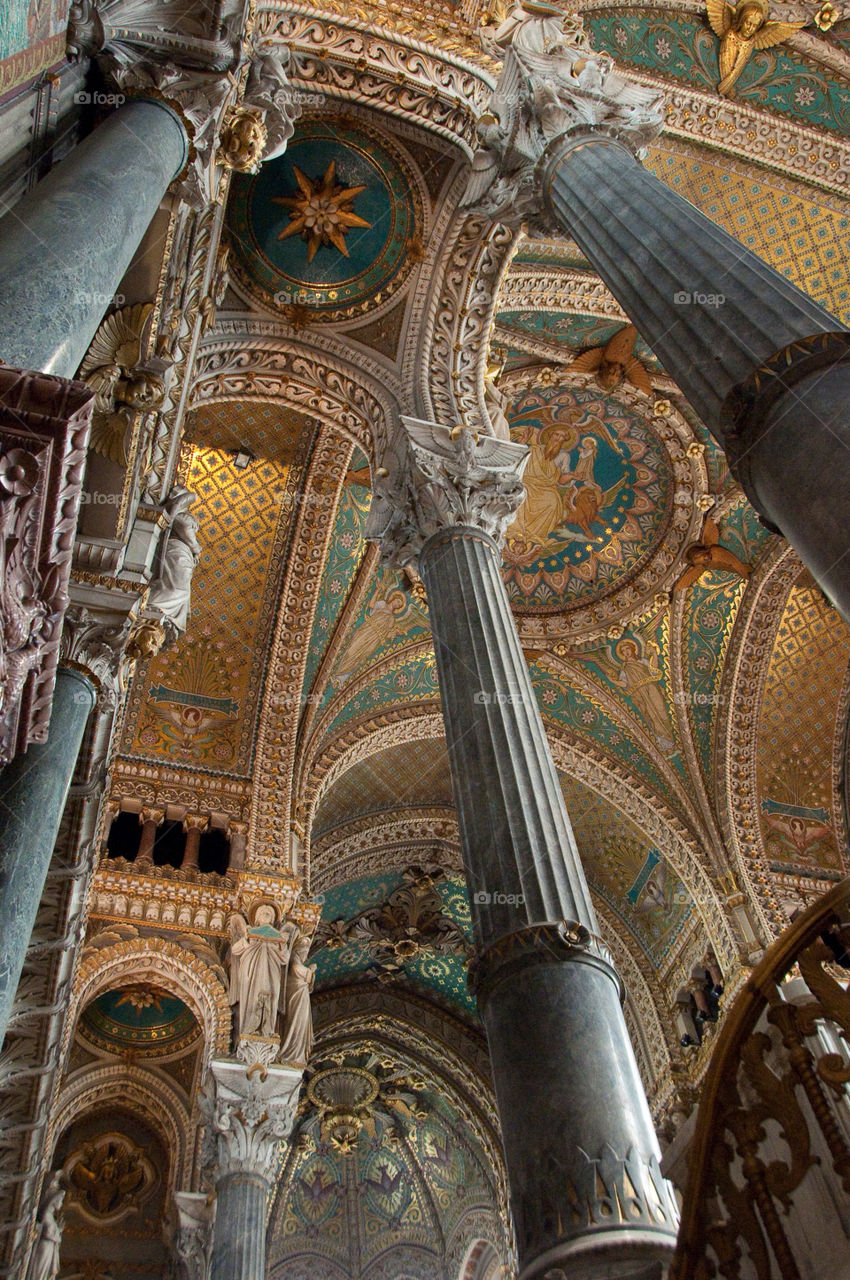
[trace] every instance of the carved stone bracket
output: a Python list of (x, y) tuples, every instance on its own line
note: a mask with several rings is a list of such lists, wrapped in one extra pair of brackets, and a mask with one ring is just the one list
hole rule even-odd
[(2, 561), (2, 585), (0, 589), (0, 765), (47, 735), (63, 617), (68, 604), (67, 591), (93, 399), (91, 391), (80, 383), (4, 367), (0, 369), (0, 557)]
[(73, 606), (66, 612), (60, 650), (62, 663), (82, 672), (93, 681), (97, 689), (101, 708), (109, 709), (114, 707), (123, 688), (123, 665), (127, 660), (125, 650), (132, 628), (131, 620), (117, 616), (105, 618), (79, 606)]
[(376, 470), (367, 537), (380, 543), (385, 561), (401, 566), (416, 562), (424, 543), (439, 532), (460, 525), (474, 527), (499, 542), (525, 495), (521, 478), (528, 456), (527, 447), (457, 427), (451, 430), (436, 424), (401, 416), (401, 429)]
[(276, 1172), (281, 1143), (292, 1130), (303, 1071), (289, 1067), (253, 1065), (215, 1059), (211, 1064), (211, 1075), (202, 1105), (208, 1136), (214, 1146), (208, 1153), (217, 1166), (216, 1181), (239, 1172), (272, 1181)]

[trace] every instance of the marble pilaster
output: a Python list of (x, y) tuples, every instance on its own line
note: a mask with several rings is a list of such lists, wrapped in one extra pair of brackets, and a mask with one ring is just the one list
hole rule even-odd
[(303, 1071), (285, 1067), (253, 1065), (229, 1061), (211, 1062), (212, 1086), (206, 1109), (207, 1131), (215, 1140), (215, 1175), (216, 1209), (210, 1275), (210, 1280), (266, 1280), (265, 1255), (266, 1213), (270, 1190), (279, 1163), (281, 1143), (291, 1132)]
[(427, 591), (457, 813), (478, 952), (470, 976), (487, 1031), (520, 1259), (520, 1280), (597, 1280), (614, 1275), (635, 1280), (658, 1276), (675, 1245), (676, 1208), (659, 1170), (659, 1151), (621, 1008), (621, 984), (601, 939), (561, 789), (500, 573), (499, 539), (521, 500), (525, 447), (460, 430), (402, 418), (404, 431), (382, 461), (388, 477), (374, 495), (369, 535), (381, 542), (385, 557), (396, 564), (416, 564)]

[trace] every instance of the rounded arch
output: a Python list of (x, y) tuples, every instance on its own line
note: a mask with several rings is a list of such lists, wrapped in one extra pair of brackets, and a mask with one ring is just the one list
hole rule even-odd
[(129, 939), (100, 949), (87, 947), (81, 962), (71, 1009), (71, 1024), (75, 1025), (82, 1010), (100, 994), (123, 982), (149, 982), (167, 989), (180, 997), (193, 1012), (203, 1032), (205, 1068), (213, 1056), (228, 1056), (231, 1035), (231, 1012), (227, 992), (220, 976), (204, 961), (175, 942), (158, 937)]
[(138, 1066), (121, 1062), (86, 1066), (68, 1076), (58, 1097), (46, 1146), (52, 1153), (63, 1133), (76, 1121), (93, 1111), (104, 1112), (113, 1108), (132, 1112), (155, 1130), (170, 1154), (169, 1181), (172, 1192), (189, 1173), (193, 1153), (192, 1118), (176, 1082), (160, 1069), (150, 1067), (141, 1072)]
[(497, 1253), (494, 1247), (488, 1240), (479, 1238), (473, 1241), (469, 1246), (460, 1265), (456, 1280), (500, 1280), (504, 1273)]

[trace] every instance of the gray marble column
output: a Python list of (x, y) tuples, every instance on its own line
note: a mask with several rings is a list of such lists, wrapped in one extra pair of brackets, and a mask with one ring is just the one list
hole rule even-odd
[(832, 600), (850, 619), (850, 543), (846, 515), (850, 504), (850, 334), (840, 322), (643, 168), (629, 151), (611, 138), (566, 138), (546, 170), (545, 189), (554, 219), (570, 234), (724, 449), (751, 502), (766, 520), (789, 540)]
[(478, 952), (470, 976), (487, 1032), (519, 1253), (519, 1280), (650, 1280), (672, 1256), (678, 1219), (670, 1190), (660, 1175), (658, 1147), (622, 1011), (620, 982), (597, 925), (566, 808), (500, 572), (499, 539), (523, 495), (520, 479), (527, 452), (522, 446), (403, 418), (407, 440), (398, 440), (383, 461), (388, 483), (377, 483), (369, 534), (381, 541), (385, 557), (396, 564), (417, 563), (427, 590), (455, 798)]
[(0, 220), (0, 359), (8, 364), (72, 378), (170, 183), (186, 162), (188, 151), (187, 133), (176, 112), (163, 102), (133, 99), (120, 106)]
[(291, 1132), (303, 1071), (277, 1066), (262, 1066), (229, 1061), (215, 1061), (211, 1064), (212, 1086), (206, 1107), (208, 1132), (216, 1138), (216, 1161), (215, 1180), (216, 1202), (210, 1280), (266, 1280), (266, 1215), (269, 1196), (279, 1162), (281, 1143)]
[(58, 668), (48, 739), (44, 744), (32, 744), (24, 755), (16, 757), (0, 774), (0, 1038), (2, 1042), (36, 916), (65, 802), (88, 718), (95, 701), (95, 685), (80, 671)]
[(770, 525), (787, 537), (835, 604), (850, 620), (850, 545), (845, 514), (850, 506), (850, 330), (643, 168), (635, 157), (663, 130), (663, 94), (623, 77), (608, 57), (591, 50), (580, 16), (541, 6), (534, 11), (516, 11), (486, 39), (488, 52), (504, 59), (504, 69), (478, 130), (483, 144), (474, 159), (465, 203), (492, 219), (515, 222), (523, 218), (572, 237), (724, 449), (751, 502)]

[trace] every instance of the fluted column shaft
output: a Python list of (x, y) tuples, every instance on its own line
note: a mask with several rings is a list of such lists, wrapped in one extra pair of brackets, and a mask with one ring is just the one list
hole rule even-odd
[(210, 1280), (266, 1280), (266, 1202), (270, 1188), (268, 1180), (264, 1177), (246, 1172), (234, 1172), (220, 1179), (216, 1187), (216, 1212)]
[(72, 378), (169, 185), (186, 161), (189, 146), (185, 129), (176, 112), (161, 101), (133, 100), (119, 107), (0, 221), (0, 359), (10, 365)]
[(80, 672), (60, 667), (57, 675), (47, 742), (30, 746), (26, 753), (15, 758), (0, 774), (0, 1039), (2, 1043), (35, 921), (61, 819), (88, 717), (95, 703), (95, 685)]
[(850, 507), (850, 330), (642, 167), (627, 148), (603, 134), (566, 138), (553, 154), (543, 177), (544, 197), (556, 222), (572, 236), (651, 348), (725, 450), (751, 501), (765, 518), (789, 540), (838, 607), (850, 619), (850, 560), (845, 513)]
[(473, 919), (478, 947), (487, 947), (501, 936), (534, 923), (564, 919), (578, 922), (595, 934), (597, 924), (556, 771), (501, 576), (499, 547), (491, 537), (476, 529), (458, 526), (442, 531), (425, 544), (419, 560), (431, 614), (449, 754), (473, 908)]
[(455, 796), (478, 951), (472, 976), (487, 1034), (504, 1145), (520, 1261), (519, 1280), (630, 1278), (658, 1277), (675, 1244), (676, 1210), (658, 1167), (658, 1147), (620, 1003), (620, 984), (606, 948), (595, 935), (596, 921), (558, 779), (501, 577), (499, 548), (493, 539), (476, 528), (456, 526), (440, 530), (423, 545), (418, 563), (427, 590)]

